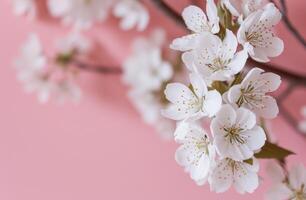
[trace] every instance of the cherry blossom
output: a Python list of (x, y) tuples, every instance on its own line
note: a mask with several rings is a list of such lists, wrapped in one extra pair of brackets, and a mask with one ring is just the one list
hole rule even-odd
[(190, 78), (192, 89), (189, 88), (183, 84), (179, 83), (171, 83), (167, 85), (164, 92), (166, 97), (172, 104), (166, 109), (162, 111), (164, 116), (174, 120), (185, 120), (189, 118), (199, 119), (204, 116), (212, 117), (217, 113), (220, 108), (222, 101), (221, 95), (216, 90), (212, 90), (208, 91), (206, 84), (200, 76), (196, 74), (190, 74)]
[(14, 13), (19, 16), (22, 15), (27, 15), (31, 18), (34, 18), (36, 14), (37, 11), (35, 10), (37, 9), (36, 6), (35, 0), (13, 0), (13, 5)]
[(234, 34), (230, 30), (226, 30), (226, 35), (223, 41), (217, 36), (210, 33), (206, 33), (201, 35), (198, 39), (198, 43), (192, 51), (186, 52), (183, 55), (183, 60), (187, 66), (195, 65), (193, 67), (188, 67), (193, 71), (195, 71), (202, 75), (203, 79), (214, 80), (218, 80), (223, 81), (231, 79), (233, 76), (241, 71), (245, 64), (248, 56), (246, 51), (241, 51), (235, 54), (238, 45), (237, 40)]
[(241, 16), (246, 17), (252, 13), (262, 8), (264, 4), (264, 1), (262, 0), (222, 0), (222, 2), (231, 13), (234, 16), (239, 17)]
[(282, 170), (280, 166), (275, 163), (271, 166), (270, 167), (269, 174), (273, 180), (274, 184), (272, 188), (267, 192), (266, 197), (267, 200), (283, 200), (287, 199), (300, 200), (305, 200), (306, 198), (306, 170), (304, 166), (300, 164), (293, 167), (288, 173), (288, 178)]
[(228, 190), (232, 185), (235, 187), (236, 191), (243, 194), (244, 192), (253, 193), (259, 184), (259, 179), (257, 173), (259, 170), (259, 165), (258, 161), (254, 158), (252, 159), (252, 163), (248, 163), (243, 161), (236, 161), (229, 158), (225, 158), (217, 161), (216, 166), (212, 171), (212, 173), (209, 179), (210, 186), (212, 190), (218, 193), (224, 192)]
[(208, 136), (203, 129), (199, 126), (192, 124), (194, 125), (190, 125), (184, 137), (181, 141), (181, 146), (177, 150), (175, 156), (177, 163), (184, 167), (186, 171), (190, 173), (191, 178), (195, 181), (200, 185), (204, 184), (207, 180), (212, 167), (214, 166), (215, 151), (213, 146), (209, 140)]
[(115, 4), (115, 6), (113, 12), (116, 17), (121, 18), (120, 27), (124, 30), (128, 30), (134, 28), (132, 27), (136, 27), (138, 31), (143, 31), (147, 26), (149, 22), (149, 14), (147, 10), (141, 3), (136, 0), (122, 0)]
[(61, 17), (64, 24), (73, 24), (77, 28), (87, 29), (91, 27), (94, 22), (103, 20), (107, 17), (108, 11), (112, 3), (112, 0), (56, 0), (48, 0), (48, 7), (51, 14), (55, 17)]
[(221, 157), (227, 157), (237, 161), (246, 160), (250, 158), (254, 155), (254, 151), (258, 150), (265, 144), (266, 136), (264, 131), (261, 127), (256, 125), (256, 116), (250, 111), (244, 108), (240, 108), (236, 110), (228, 104), (222, 106), (220, 110), (212, 121), (211, 124), (211, 130), (214, 136), (214, 144), (216, 145), (216, 149), (218, 153)]
[(244, 79), (241, 84), (235, 85), (231, 87), (227, 95), (225, 94), (227, 97), (229, 102), (239, 107), (244, 107), (250, 109), (258, 115), (262, 117), (270, 119), (276, 117), (279, 111), (276, 100), (273, 97), (265, 94), (277, 90), (281, 83), (280, 76), (273, 73), (267, 72), (264, 73), (264, 70), (257, 68), (252, 68), (248, 73)]
[(257, 11), (249, 15), (241, 24), (237, 34), (238, 42), (243, 45), (253, 59), (260, 62), (266, 62), (270, 61), (269, 57), (274, 57), (278, 56), (283, 52), (284, 46), (283, 41), (279, 38), (274, 35), (272, 29), (281, 19), (281, 14), (279, 10), (275, 6), (273, 3), (268, 3), (264, 8)]
[(182, 51), (187, 51), (193, 49), (193, 48), (196, 43), (198, 37), (201, 33), (209, 31), (210, 32), (214, 34), (219, 32), (219, 18), (217, 14), (217, 8), (213, 0), (207, 0), (206, 6), (206, 10), (207, 16), (206, 15), (202, 10), (202, 9), (196, 6), (191, 5), (184, 9), (182, 13), (182, 16), (189, 30), (191, 30), (193, 33), (183, 37), (175, 39), (170, 46), (171, 49)]

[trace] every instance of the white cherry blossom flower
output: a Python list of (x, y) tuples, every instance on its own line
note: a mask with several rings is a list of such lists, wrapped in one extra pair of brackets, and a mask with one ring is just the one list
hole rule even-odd
[(231, 13), (234, 16), (239, 17), (242, 15), (243, 17), (247, 17), (250, 14), (262, 8), (264, 4), (264, 1), (262, 0), (222, 0), (222, 2)]
[(210, 32), (214, 34), (219, 32), (219, 18), (217, 12), (217, 8), (213, 0), (207, 0), (206, 6), (206, 10), (207, 16), (206, 15), (201, 8), (191, 5), (184, 9), (182, 13), (182, 16), (189, 30), (191, 30), (193, 33), (183, 37), (175, 39), (170, 46), (171, 49), (182, 51), (187, 51), (193, 49), (193, 48), (196, 43), (198, 37), (201, 33), (209, 31)]
[(264, 73), (264, 70), (257, 68), (252, 68), (248, 73), (244, 79), (241, 84), (235, 85), (231, 87), (227, 95), (229, 103), (234, 104), (239, 107), (244, 107), (250, 109), (258, 115), (265, 118), (270, 119), (276, 117), (279, 111), (276, 100), (273, 97), (265, 94), (277, 90), (281, 83), (280, 76), (273, 73), (268, 72)]
[(57, 48), (60, 54), (70, 54), (74, 53), (81, 54), (87, 53), (90, 49), (92, 44), (91, 43), (89, 40), (78, 31), (73, 31), (70, 33), (65, 37), (57, 41)]
[(211, 124), (211, 130), (213, 134), (214, 138), (214, 144), (216, 145), (216, 149), (218, 153), (221, 157), (227, 157), (237, 161), (246, 160), (250, 158), (254, 155), (254, 151), (259, 150), (264, 145), (266, 140), (266, 136), (264, 130), (260, 126), (256, 125), (256, 116), (250, 111), (244, 108), (240, 108), (236, 110), (228, 104), (222, 106), (220, 110), (212, 121)]
[(186, 66), (195, 66), (193, 67), (188, 67), (190, 70), (195, 71), (202, 75), (203, 79), (214, 80), (218, 80), (223, 81), (231, 79), (233, 76), (241, 71), (245, 64), (248, 56), (246, 51), (241, 51), (236, 54), (236, 51), (238, 44), (237, 40), (234, 34), (230, 30), (226, 30), (226, 35), (223, 41), (217, 36), (210, 33), (205, 33), (198, 37), (198, 44), (196, 45), (194, 50), (183, 53), (183, 60)]
[(279, 38), (274, 35), (272, 29), (281, 19), (281, 14), (279, 10), (275, 6), (273, 3), (268, 3), (264, 8), (257, 11), (249, 15), (241, 24), (237, 34), (238, 42), (243, 45), (253, 59), (259, 62), (266, 62), (270, 61), (269, 57), (274, 57), (278, 56), (283, 52), (284, 46), (283, 41)]
[(112, 0), (48, 0), (48, 7), (51, 14), (55, 17), (61, 17), (64, 24), (73, 24), (77, 28), (87, 29), (91, 27), (91, 25), (97, 21), (102, 21), (107, 17), (108, 11), (111, 5)]
[[(298, 200), (305, 200), (306, 198), (306, 170), (304, 166), (300, 164), (300, 165), (295, 166), (289, 171), (288, 176), (286, 179), (285, 175), (283, 171), (282, 172), (280, 166), (275, 166), (272, 168), (277, 169), (277, 173), (275, 173), (275, 170), (273, 174), (274, 183), (273, 187), (267, 192), (266, 197), (267, 200), (283, 200), (287, 199)], [(282, 178), (284, 179), (280, 179), (280, 177)]]
[(177, 163), (185, 168), (186, 172), (190, 173), (191, 178), (200, 185), (203, 185), (207, 180), (211, 170), (214, 165), (215, 151), (214, 147), (209, 140), (209, 138), (205, 131), (199, 126), (192, 123), (186, 131), (184, 138), (179, 142), (182, 144), (177, 150), (175, 156)]
[(207, 87), (205, 83), (201, 77), (197, 74), (193, 73), (194, 74), (190, 74), (190, 79), (192, 87), (192, 90), (186, 86), (180, 83), (171, 83), (167, 85), (164, 92), (166, 96), (167, 100), (171, 101), (171, 105), (166, 109), (162, 111), (164, 116), (174, 120), (186, 120), (190, 118), (197, 119), (206, 116), (211, 117), (215, 115), (219, 110), (221, 106), (222, 100), (220, 93), (215, 90), (208, 91)]
[(36, 6), (35, 0), (13, 0), (13, 4), (14, 14), (19, 15), (17, 16), (23, 15), (27, 15), (31, 18), (34, 18), (36, 14), (37, 11), (35, 10), (37, 9)]
[(149, 14), (147, 10), (141, 3), (136, 0), (122, 0), (118, 2), (117, 2), (114, 8), (113, 12), (116, 17), (121, 18), (120, 27), (124, 30), (129, 30), (133, 28), (134, 27), (136, 27), (138, 31), (144, 31), (147, 26), (149, 22)]
[(216, 166), (212, 171), (212, 173), (209, 179), (210, 186), (212, 190), (218, 193), (224, 192), (228, 190), (232, 185), (235, 187), (236, 191), (243, 194), (244, 192), (253, 193), (259, 184), (259, 179), (257, 174), (259, 170), (259, 166), (258, 161), (254, 158), (252, 159), (252, 163), (248, 163), (243, 161), (235, 161), (229, 158), (225, 158), (217, 161)]

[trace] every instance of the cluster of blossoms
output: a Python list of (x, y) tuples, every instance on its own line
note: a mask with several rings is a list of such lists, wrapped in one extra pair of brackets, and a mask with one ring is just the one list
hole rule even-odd
[(131, 55), (127, 58), (123, 64), (123, 82), (130, 87), (129, 96), (134, 106), (141, 115), (144, 121), (148, 124), (154, 126), (164, 139), (168, 139), (172, 138), (175, 128), (175, 124), (170, 120), (164, 118), (160, 113), (160, 111), (164, 105), (163, 96), (164, 85), (174, 78), (174, 69), (171, 63), (163, 59), (163, 44), (165, 41), (165, 32), (159, 28), (153, 32), (149, 38), (139, 38), (134, 41)]
[[(63, 23), (68, 25), (72, 25), (78, 29), (88, 29), (96, 22), (102, 21), (106, 19), (111, 9), (114, 16), (121, 20), (120, 27), (124, 30), (128, 30), (136, 27), (137, 30), (142, 31), (146, 28), (149, 22), (149, 14), (147, 10), (139, 1), (135, 0), (47, 0), (47, 7), (50, 13), (53, 17), (57, 17), (61, 18)], [(32, 18), (36, 16), (38, 4), (36, 0), (14, 0), (14, 12), (18, 15), (22, 15), (27, 14)]]
[[(221, 1), (217, 8), (213, 0), (207, 0), (206, 9), (207, 17), (200, 7), (190, 6), (184, 9), (182, 15), (187, 26), (193, 33), (183, 37), (175, 39), (171, 44), (171, 48), (183, 52), (182, 59), (190, 73), (190, 86), (179, 83), (171, 83), (167, 85), (164, 93), (170, 105), (161, 112), (166, 117), (178, 121), (176, 130), (174, 134), (175, 139), (181, 146), (177, 149), (175, 157), (178, 162), (198, 185), (208, 182), (212, 191), (219, 193), (228, 190), (232, 184), (239, 193), (252, 193), (259, 185), (258, 171), (259, 165), (256, 155), (264, 146), (267, 139), (265, 131), (258, 123), (259, 119), (271, 119), (276, 117), (279, 111), (276, 101), (269, 93), (277, 90), (281, 82), (280, 76), (263, 70), (259, 68), (252, 68), (247, 74), (243, 73), (248, 57), (260, 62), (268, 62), (270, 57), (279, 56), (283, 50), (283, 41), (275, 36), (272, 29), (281, 19), (281, 13), (272, 2), (264, 5), (257, 1), (247, 0), (237, 6), (230, 1)], [(203, 119), (210, 120), (210, 136), (202, 126)]]
[[(81, 96), (81, 91), (77, 84), (75, 83), (77, 75), (76, 69), (72, 67), (70, 61), (76, 57), (85, 54), (90, 50), (91, 44), (89, 41), (77, 32), (72, 32), (65, 38), (58, 41), (58, 52), (54, 59), (48, 59), (44, 52), (38, 36), (34, 34), (30, 35), (28, 39), (22, 48), (19, 57), (16, 59), (15, 64), (18, 78), (23, 84), (27, 92), (33, 92), (37, 93), (38, 98), (41, 103), (48, 101), (49, 97), (54, 95), (57, 100), (61, 103), (67, 100), (71, 100), (77, 102)], [(49, 60), (55, 61), (53, 63)]]

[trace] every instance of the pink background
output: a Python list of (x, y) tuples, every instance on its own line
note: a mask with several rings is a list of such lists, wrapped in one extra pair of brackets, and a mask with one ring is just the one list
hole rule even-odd
[[(241, 196), (232, 190), (224, 194), (216, 194), (209, 192), (209, 186), (198, 187), (174, 160), (174, 153), (177, 146), (174, 142), (168, 142), (162, 141), (152, 128), (144, 124), (126, 97), (127, 88), (121, 84), (120, 77), (98, 75), (84, 72), (79, 79), (84, 92), (84, 97), (78, 106), (68, 103), (63, 106), (59, 106), (52, 102), (46, 105), (40, 105), (34, 95), (25, 94), (21, 86), (16, 79), (16, 74), (12, 66), (13, 59), (18, 54), (19, 48), (27, 37), (29, 32), (35, 32), (39, 33), (47, 52), (52, 52), (53, 40), (64, 35), (69, 30), (60, 26), (57, 21), (51, 21), (46, 18), (32, 22), (23, 17), (13, 17), (11, 4), (10, 0), (1, 0), (0, 7), (0, 65), (1, 69), (0, 82), (1, 99), (0, 108), (0, 200), (86, 200), (118, 199), (144, 200), (170, 199), (183, 200), (190, 199), (195, 200), (206, 199), (215, 200), (224, 198), (237, 200), (242, 199), (263, 199), (263, 195), (270, 184), (262, 165), (261, 172), (264, 182), (254, 194)], [(103, 50), (106, 64), (119, 64), (128, 54), (128, 44), (134, 36), (134, 32), (123, 33), (117, 26), (117, 20), (111, 20), (99, 25), (87, 34), (96, 38), (108, 51), (106, 56)], [(283, 121), (282, 117), (278, 117), (271, 125), (274, 134), (278, 139), (281, 145), (293, 150), (298, 155), (289, 157), (289, 164), (300, 162), (306, 164), (306, 141), (304, 136), (299, 135)], [(274, 61), (298, 73), (306, 74), (305, 62), (306, 52), (284, 28), (281, 24), (278, 29), (278, 33), (285, 41), (286, 49), (283, 55)], [(306, 38), (306, 0), (288, 0), (290, 18)], [(151, 8), (152, 25), (165, 26), (173, 33), (170, 38), (182, 35), (183, 31), (178, 28), (160, 12)], [(295, 117), (300, 118), (298, 110), (305, 103), (306, 90), (296, 90), (287, 100), (287, 106)], [(179, 12), (186, 4), (184, 0), (178, 8)], [(178, 1), (171, 0), (172, 4)]]

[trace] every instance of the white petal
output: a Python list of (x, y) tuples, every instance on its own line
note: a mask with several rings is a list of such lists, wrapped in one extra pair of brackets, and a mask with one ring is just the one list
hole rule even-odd
[(235, 183), (234, 185), (237, 191), (241, 193), (247, 192), (249, 193), (253, 193), (258, 186), (259, 184), (258, 176), (257, 173), (250, 171), (244, 166), (246, 165), (250, 165), (246, 163), (243, 163), (239, 169), (235, 171), (234, 176)]
[(264, 146), (266, 139), (266, 135), (263, 129), (259, 126), (255, 126), (253, 129), (245, 131), (242, 133), (240, 134), (248, 138), (246, 144), (249, 148), (249, 149), (253, 151), (258, 150)]
[(170, 48), (174, 50), (183, 51), (187, 51), (192, 49), (195, 48), (196, 43), (198, 35), (199, 34), (191, 34), (189, 35), (174, 39), (170, 45)]
[(194, 61), (194, 57), (192, 52), (188, 51), (189, 52), (184, 52), (182, 55), (182, 60), (185, 65), (189, 71), (190, 70), (192, 72), (197, 72), (196, 65), (195, 67)]
[(278, 114), (279, 113), (279, 109), (276, 101), (273, 97), (269, 96), (265, 96), (262, 98), (262, 102), (263, 106), (260, 107), (253, 111), (255, 112), (261, 116), (267, 119), (271, 119), (275, 118)]
[(207, 0), (206, 6), (206, 10), (209, 21), (210, 27), (211, 25), (211, 29), (210, 31), (215, 34), (216, 33), (218, 33), (220, 29), (219, 24), (219, 19), (217, 11), (217, 8), (215, 2), (212, 0)]
[(205, 96), (202, 108), (205, 114), (206, 113), (209, 116), (207, 117), (211, 117), (213, 116), (220, 110), (222, 102), (222, 98), (219, 92), (215, 90), (211, 90), (213, 91), (208, 91), (207, 95)]
[(197, 97), (200, 97), (198, 98), (205, 96), (207, 93), (207, 87), (204, 81), (199, 74), (195, 73), (191, 73), (189, 76), (190, 80), (193, 90)]
[(226, 34), (224, 39), (223, 40), (222, 47), (221, 52), (222, 50), (222, 58), (223, 60), (227, 60), (232, 59), (236, 51), (238, 43), (236, 37), (233, 32), (227, 29), (226, 30)]
[(168, 83), (164, 92), (167, 99), (168, 100), (173, 103), (182, 103), (183, 105), (183, 101), (188, 101), (193, 99), (196, 98), (195, 96), (190, 89), (186, 86), (180, 83), (170, 83), (169, 85)]
[(233, 177), (232, 170), (228, 164), (228, 161), (225, 159), (221, 160), (219, 160), (216, 165), (215, 169), (213, 169), (211, 176), (209, 179), (211, 190), (212, 190), (218, 193), (224, 192), (228, 190), (233, 182)]
[(208, 27), (207, 26), (207, 20), (206, 16), (202, 10), (202, 9), (196, 6), (195, 6), (192, 5), (185, 8), (182, 13), (182, 16), (188, 28), (189, 29), (194, 32), (197, 33), (199, 33), (205, 31), (209, 31)]
[(255, 114), (253, 114), (250, 110), (243, 108), (239, 108), (236, 112), (237, 115), (236, 120), (236, 125), (241, 128), (245, 130), (250, 129), (251, 129), (255, 126), (256, 122), (256, 118)]
[(232, 73), (232, 75), (239, 73), (241, 71), (245, 65), (248, 58), (248, 54), (247, 51), (243, 50), (235, 54), (231, 61), (227, 66), (230, 70)]
[(212, 120), (215, 121), (222, 125), (227, 127), (231, 127), (235, 123), (236, 119), (236, 113), (234, 109), (228, 104), (224, 105), (223, 105), (217, 114), (215, 119)]

